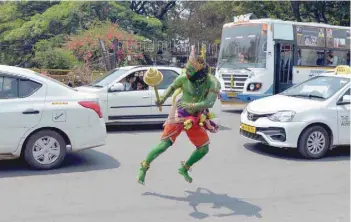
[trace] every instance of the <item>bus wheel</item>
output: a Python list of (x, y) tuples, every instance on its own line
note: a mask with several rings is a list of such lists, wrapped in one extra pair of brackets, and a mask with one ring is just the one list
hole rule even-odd
[(324, 156), (328, 150), (330, 146), (330, 137), (327, 131), (324, 127), (317, 125), (309, 127), (303, 131), (300, 137), (298, 144), (298, 150), (301, 155), (306, 158), (311, 159), (318, 159)]

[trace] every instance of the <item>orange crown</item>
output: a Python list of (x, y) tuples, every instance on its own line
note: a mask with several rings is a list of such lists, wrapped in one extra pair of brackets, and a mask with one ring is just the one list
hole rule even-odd
[(188, 59), (190, 60), (188, 61), (187, 66), (190, 66), (194, 67), (196, 73), (197, 72), (199, 71), (205, 67), (205, 63), (202, 57), (196, 58), (192, 57)]

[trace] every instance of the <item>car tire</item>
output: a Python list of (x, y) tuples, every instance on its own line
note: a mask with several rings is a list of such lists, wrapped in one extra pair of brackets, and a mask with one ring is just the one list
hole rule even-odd
[(58, 133), (52, 130), (41, 130), (30, 136), (30, 137), (25, 145), (24, 150), (24, 158), (31, 168), (39, 170), (47, 170), (56, 168), (60, 166), (64, 159), (66, 155), (66, 143), (63, 137)]
[(330, 137), (327, 131), (324, 127), (317, 125), (309, 127), (303, 131), (300, 137), (298, 144), (298, 150), (301, 155), (306, 158), (311, 159), (318, 159), (323, 157), (329, 149), (330, 145)]

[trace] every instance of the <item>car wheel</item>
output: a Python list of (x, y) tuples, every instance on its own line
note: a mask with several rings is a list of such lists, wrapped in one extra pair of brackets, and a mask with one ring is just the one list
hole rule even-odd
[(330, 146), (330, 137), (328, 133), (324, 127), (320, 126), (312, 126), (303, 131), (298, 144), (298, 150), (303, 157), (311, 159), (316, 159), (320, 158), (324, 156), (328, 150)]
[(60, 166), (66, 155), (66, 143), (63, 137), (58, 133), (54, 131), (50, 130), (42, 130), (32, 135), (28, 140), (25, 146), (24, 155), (25, 160), (32, 168), (37, 169), (41, 169), (46, 170), (55, 168)]

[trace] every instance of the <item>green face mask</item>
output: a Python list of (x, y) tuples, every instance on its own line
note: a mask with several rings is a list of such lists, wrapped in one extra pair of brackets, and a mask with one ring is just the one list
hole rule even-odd
[(208, 71), (207, 67), (205, 67), (202, 69), (196, 72), (194, 68), (190, 66), (186, 68), (186, 74), (188, 78), (191, 82), (201, 83), (201, 82), (205, 81), (208, 73)]

